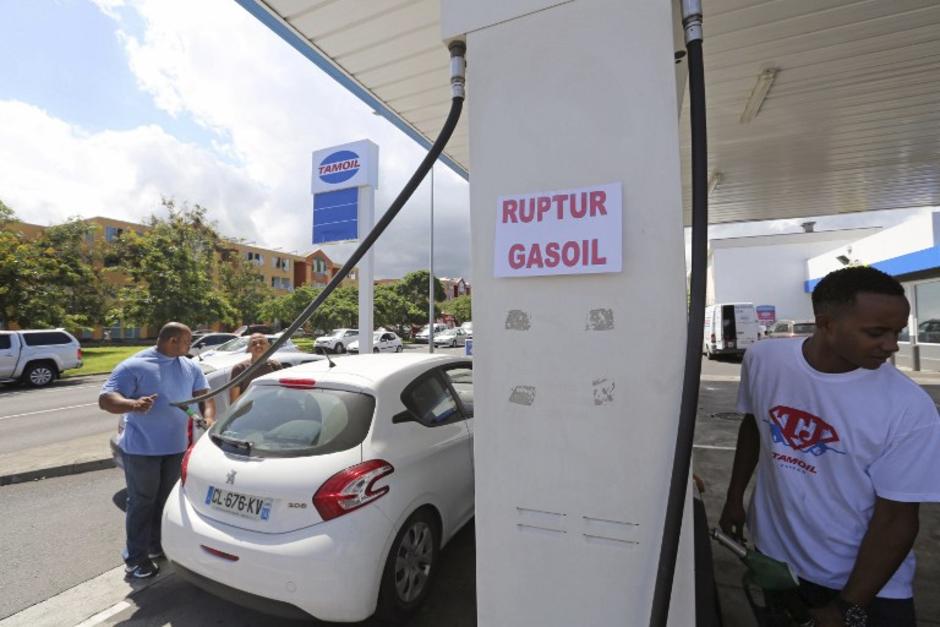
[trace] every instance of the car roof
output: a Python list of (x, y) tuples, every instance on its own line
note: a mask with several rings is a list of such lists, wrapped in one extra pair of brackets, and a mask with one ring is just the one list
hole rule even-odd
[[(385, 354), (352, 355), (334, 359), (332, 369), (326, 359), (296, 366), (291, 369), (291, 377), (310, 377), (320, 382), (358, 388), (377, 388), (388, 378), (413, 370), (415, 375), (436, 366), (471, 361), (470, 357), (439, 354), (419, 353), (405, 353)], [(275, 372), (255, 379), (255, 383), (274, 383), (284, 375)]]

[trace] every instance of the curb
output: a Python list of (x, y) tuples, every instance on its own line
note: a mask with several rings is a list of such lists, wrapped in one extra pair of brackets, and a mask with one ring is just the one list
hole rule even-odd
[(27, 471), (0, 476), (0, 487), (42, 479), (66, 476), (115, 467), (113, 457), (104, 458)]

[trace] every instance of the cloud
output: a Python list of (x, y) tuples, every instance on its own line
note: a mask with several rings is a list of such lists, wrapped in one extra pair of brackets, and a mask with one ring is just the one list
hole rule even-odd
[[(140, 89), (151, 95), (156, 105), (173, 116), (187, 114), (217, 137), (208, 148), (224, 159), (234, 161), (244, 178), (241, 185), (255, 191), (258, 204), (246, 209), (243, 204), (211, 203), (212, 216), (222, 223), (252, 227), (260, 243), (306, 252), (311, 249), (310, 157), (312, 150), (369, 137), (380, 146), (380, 186), (375, 198), (377, 216), (386, 209), (426, 152), (340, 86), (231, 0), (207, 0), (196, 3), (179, 0), (142, 0), (133, 4), (144, 26), (142, 34), (129, 34), (118, 17), (119, 34)], [(439, 165), (436, 190), (437, 273), (468, 276), (470, 268), (469, 246), (468, 191), (466, 182)], [(376, 276), (393, 277), (427, 265), (427, 228), (430, 194), (424, 185), (376, 247)], [(327, 253), (344, 260), (353, 247), (340, 244), (327, 248)]]
[[(4, 200), (24, 220), (46, 224), (59, 222), (76, 214), (86, 217), (101, 215), (140, 222), (159, 210), (161, 198), (167, 196), (209, 206), (225, 205), (235, 214), (252, 210), (265, 202), (264, 190), (246, 183), (247, 178), (239, 167), (224, 162), (203, 147), (182, 142), (155, 125), (142, 126), (131, 130), (90, 133), (53, 116), (38, 107), (17, 101), (0, 101), (0, 164), (0, 187)], [(223, 213), (219, 228), (233, 232), (238, 225)]]

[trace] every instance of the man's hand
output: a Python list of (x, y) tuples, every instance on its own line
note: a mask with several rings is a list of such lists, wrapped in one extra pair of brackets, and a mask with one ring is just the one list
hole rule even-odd
[(147, 413), (152, 407), (158, 395), (156, 393), (151, 395), (141, 397), (133, 401), (134, 405), (132, 411), (139, 413)]
[(746, 520), (746, 512), (743, 504), (743, 500), (735, 498), (727, 498), (719, 520), (719, 525), (722, 531), (732, 537), (739, 541), (743, 540), (744, 527)]
[(816, 609), (811, 609), (810, 613), (816, 621), (815, 624), (816, 627), (844, 627), (844, 620), (841, 612), (835, 604), (830, 604), (822, 608)]

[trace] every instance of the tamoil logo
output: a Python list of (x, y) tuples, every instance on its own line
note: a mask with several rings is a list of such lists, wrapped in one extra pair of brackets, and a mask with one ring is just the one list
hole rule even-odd
[(360, 168), (360, 159), (358, 154), (352, 151), (346, 150), (342, 150), (333, 153), (324, 158), (318, 166), (318, 174), (321, 180), (327, 183), (332, 184), (342, 183), (350, 179), (357, 174)]
[(771, 431), (774, 442), (781, 443), (797, 451), (806, 451), (818, 456), (829, 450), (839, 453), (844, 453), (830, 447), (829, 444), (841, 441), (834, 427), (830, 425), (822, 419), (805, 411), (785, 406), (779, 405), (769, 410)]

